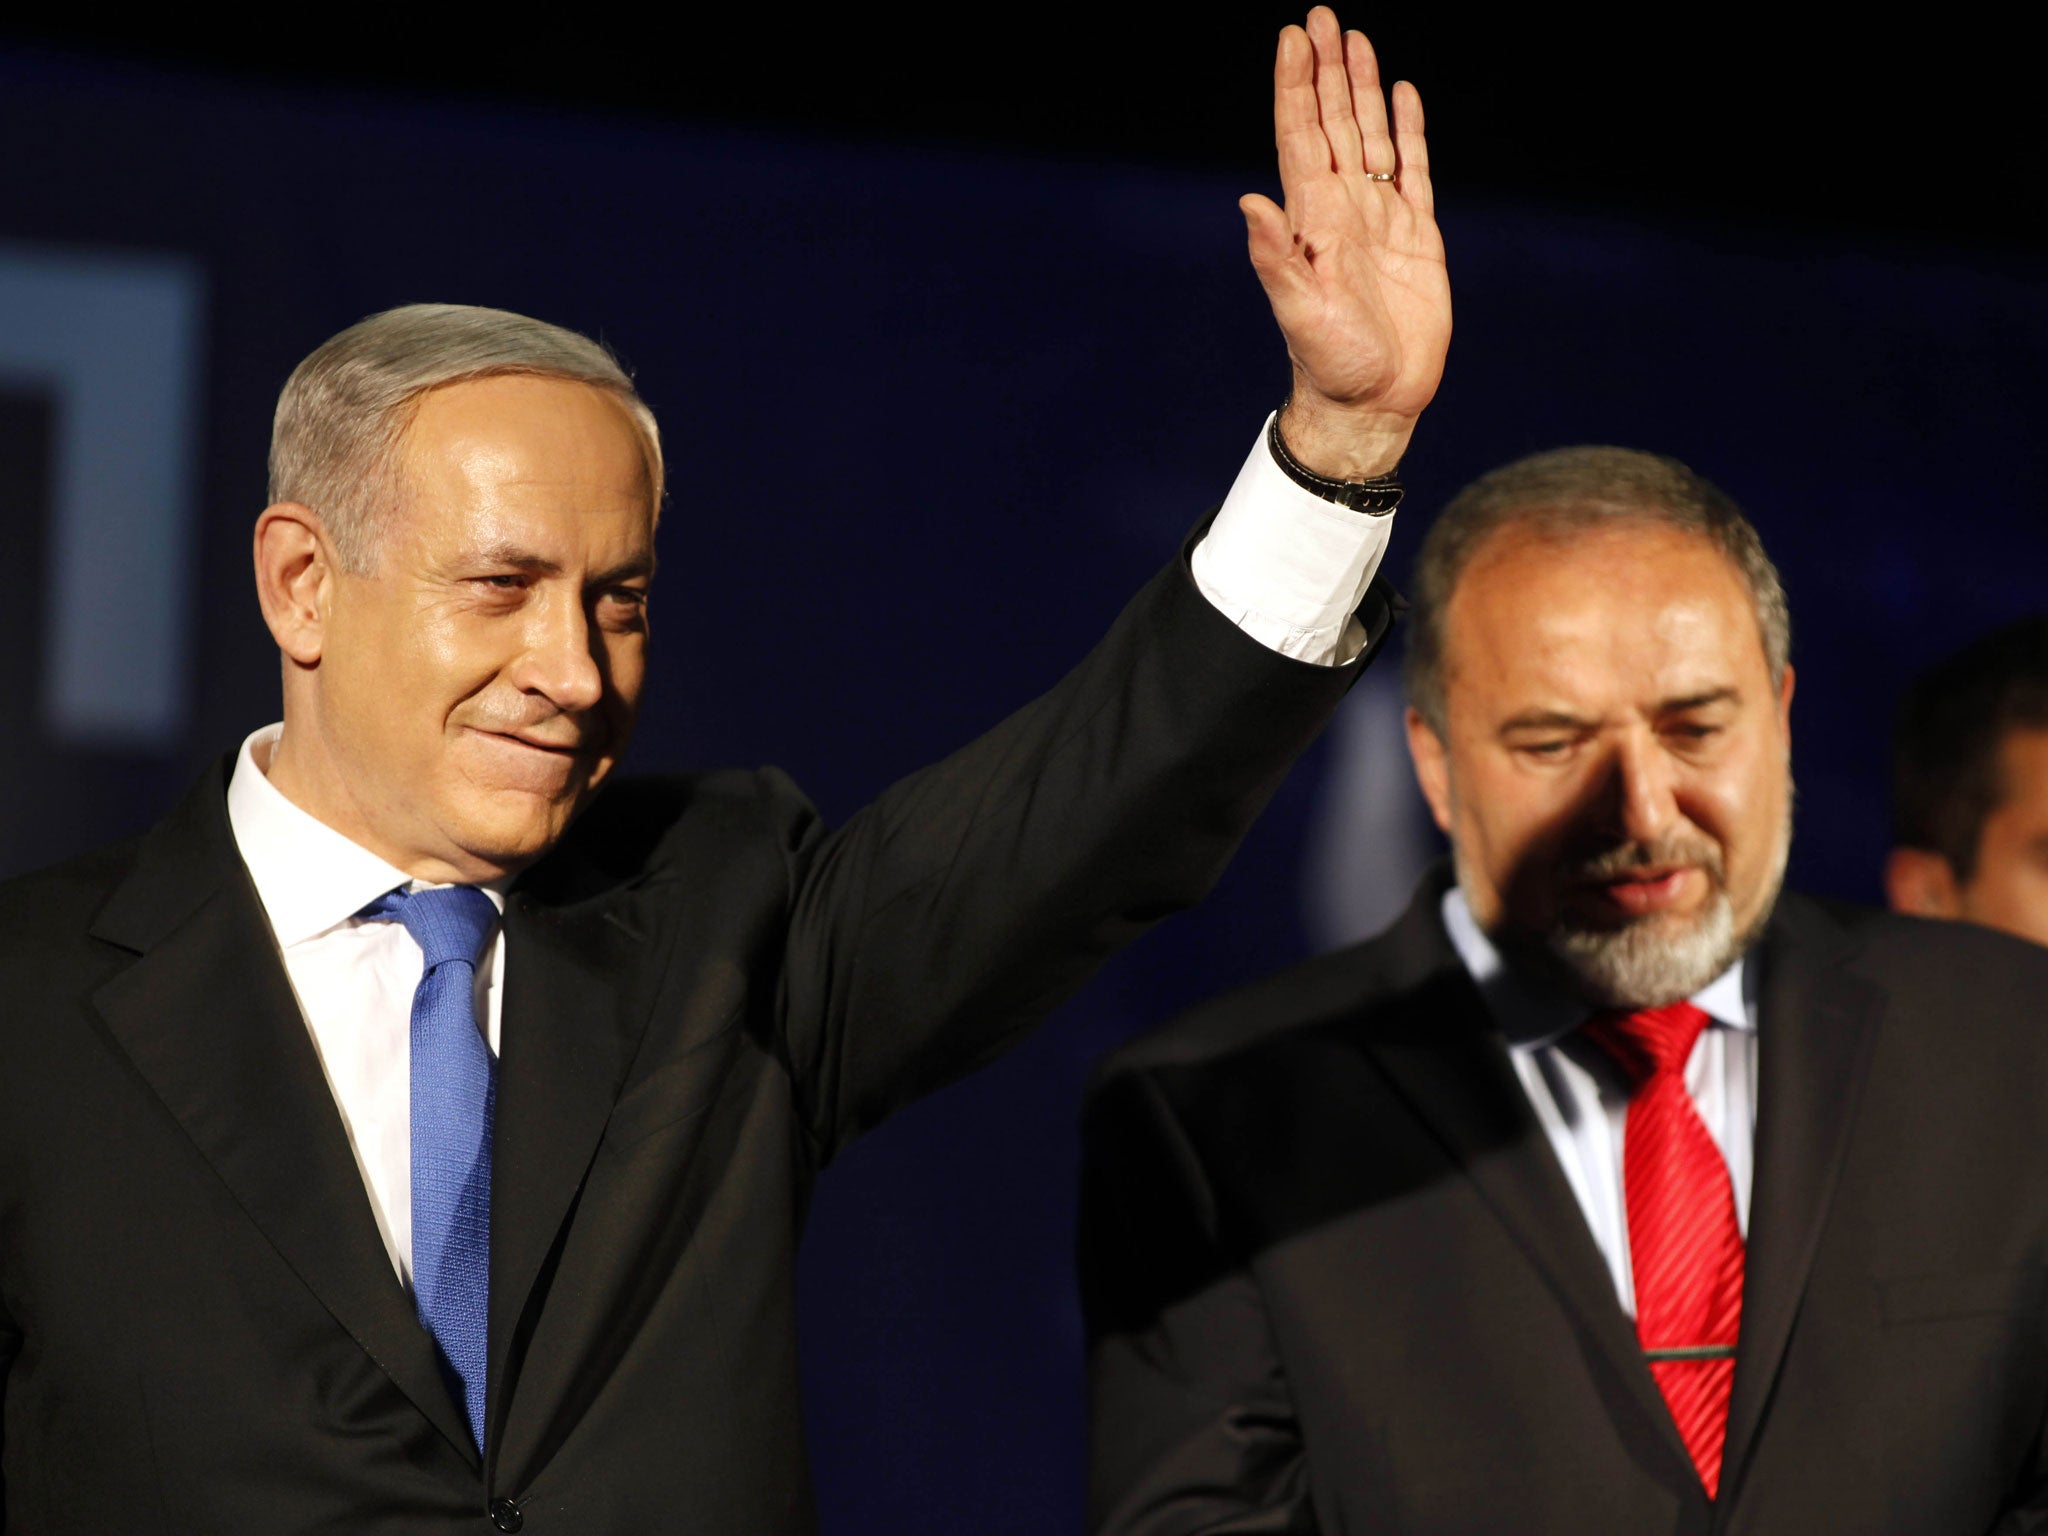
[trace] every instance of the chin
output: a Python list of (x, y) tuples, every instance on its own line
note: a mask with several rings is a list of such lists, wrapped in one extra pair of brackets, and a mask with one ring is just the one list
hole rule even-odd
[(565, 832), (575, 805), (550, 806), (538, 815), (529, 807), (521, 807), (516, 815), (475, 818), (460, 828), (456, 842), (470, 859), (495, 871), (492, 876), (515, 874), (547, 854)]
[(1746, 936), (1738, 932), (1731, 905), (1718, 891), (1700, 911), (1686, 914), (1662, 913), (1612, 929), (1576, 929), (1560, 925), (1547, 936), (1547, 946), (1557, 962), (1574, 978), (1582, 995), (1599, 1006), (1633, 1009), (1661, 1006), (1696, 993), (1729, 966), (1746, 947)]

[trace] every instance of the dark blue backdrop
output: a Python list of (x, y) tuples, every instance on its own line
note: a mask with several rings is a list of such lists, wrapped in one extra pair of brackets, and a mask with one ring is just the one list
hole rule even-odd
[[(1243, 256), (1235, 183), (1199, 175), (808, 142), (220, 85), (0, 51), (0, 274), (10, 254), (172, 253), (197, 265), (205, 290), (193, 560), (161, 576), (196, 593), (178, 725), (155, 743), (107, 748), (58, 739), (32, 701), (52, 601), (39, 578), (49, 404), (17, 378), (0, 454), (12, 587), (5, 662), (17, 709), (0, 756), (0, 868), (12, 870), (147, 824), (205, 760), (275, 713), (275, 663), (248, 589), (246, 535), (262, 500), (270, 404), (293, 362), (335, 329), (388, 304), (440, 297), (520, 309), (606, 337), (632, 364), (668, 435), (673, 487), (656, 612), (657, 668), (635, 757), (640, 767), (779, 762), (837, 819), (893, 777), (958, 742), (1055, 678), (1223, 489), (1285, 381), (1280, 349)], [(1441, 192), (1459, 319), (1446, 385), (1416, 444), (1393, 564), (1397, 577), (1434, 505), (1465, 478), (1514, 453), (1569, 441), (1608, 440), (1677, 453), (1745, 502), (1785, 571), (1797, 626), (1798, 883), (1870, 899), (1884, 842), (1883, 738), (1902, 675), (1991, 623), (2043, 604), (2047, 301), (2033, 273), (1927, 249), (1856, 249), (1725, 227), (1640, 227), (1524, 206), (1474, 206), (1450, 183)], [(1303, 763), (1212, 902), (1141, 944), (1011, 1058), (882, 1128), (826, 1177), (803, 1258), (809, 1417), (827, 1527), (838, 1531), (1036, 1533), (1077, 1524), (1081, 1475), (1080, 1331), (1069, 1278), (1076, 1098), (1095, 1055), (1199, 996), (1304, 952), (1303, 856), (1330, 757)]]

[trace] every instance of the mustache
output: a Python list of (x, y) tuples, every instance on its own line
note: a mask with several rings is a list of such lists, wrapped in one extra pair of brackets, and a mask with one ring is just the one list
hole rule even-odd
[(1701, 868), (1718, 887), (1724, 880), (1724, 863), (1720, 848), (1709, 840), (1675, 833), (1651, 842), (1629, 840), (1593, 851), (1571, 854), (1561, 863), (1560, 871), (1568, 880), (1591, 883), (1612, 880), (1638, 872), (1692, 865)]

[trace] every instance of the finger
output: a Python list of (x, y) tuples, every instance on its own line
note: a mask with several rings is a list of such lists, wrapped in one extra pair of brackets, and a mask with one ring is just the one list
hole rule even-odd
[(1434, 202), (1421, 98), (1416, 86), (1401, 80), (1393, 88), (1393, 120), (1399, 190), (1410, 203), (1426, 214), (1433, 214)]
[(1318, 6), (1308, 14), (1307, 33), (1314, 52), (1315, 90), (1322, 128), (1329, 145), (1332, 168), (1341, 173), (1354, 173), (1362, 167), (1363, 157), (1357, 122), (1352, 114), (1351, 89), (1345, 66), (1345, 44), (1334, 13), (1326, 6)]
[(1345, 52), (1351, 104), (1362, 146), (1363, 168), (1370, 173), (1393, 173), (1397, 166), (1396, 147), (1389, 133), (1387, 112), (1375, 52), (1364, 33), (1353, 31), (1345, 35)]
[(1298, 26), (1283, 28), (1277, 45), (1274, 78), (1275, 140), (1284, 197), (1292, 204), (1308, 179), (1329, 174), (1330, 150), (1320, 122), (1313, 78), (1313, 51), (1306, 33)]

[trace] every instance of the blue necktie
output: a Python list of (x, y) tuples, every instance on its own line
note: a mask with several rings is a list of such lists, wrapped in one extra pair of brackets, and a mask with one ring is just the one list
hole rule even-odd
[(410, 1025), (412, 1269), (417, 1314), (436, 1342), (452, 1390), (460, 1397), (480, 1451), (484, 1438), (492, 1152), (496, 1065), (475, 1018), (474, 986), (477, 960), (499, 916), (488, 895), (472, 885), (386, 893), (359, 913), (360, 917), (401, 922), (423, 951), (425, 970), (414, 994)]

